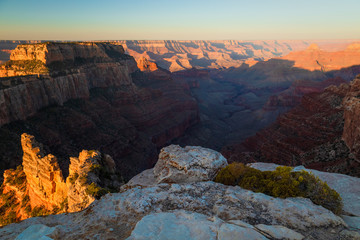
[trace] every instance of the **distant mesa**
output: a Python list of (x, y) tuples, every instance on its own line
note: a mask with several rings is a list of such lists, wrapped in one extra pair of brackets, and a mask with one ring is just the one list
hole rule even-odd
[(347, 46), (346, 51), (351, 51), (356, 52), (356, 51), (360, 52), (360, 42), (356, 43), (354, 43)]
[(319, 51), (320, 49), (320, 48), (317, 44), (313, 43), (306, 49), (309, 51)]
[(294, 67), (305, 69), (312, 71), (318, 71), (327, 72), (344, 68), (356, 65), (360, 65), (360, 43), (354, 43), (349, 45), (343, 50), (334, 52), (330, 52), (322, 50), (317, 44), (311, 44), (305, 51), (300, 51), (292, 52), (285, 56), (281, 57), (281, 59), (294, 61)]

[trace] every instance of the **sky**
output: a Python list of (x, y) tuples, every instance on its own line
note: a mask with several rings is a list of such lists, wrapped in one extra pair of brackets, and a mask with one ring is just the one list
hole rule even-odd
[(360, 0), (237, 0), (75, 0), (0, 0), (0, 40), (225, 40), (229, 39), (240, 40), (268, 40), (279, 39), (283, 40), (296, 39), (360, 39)]

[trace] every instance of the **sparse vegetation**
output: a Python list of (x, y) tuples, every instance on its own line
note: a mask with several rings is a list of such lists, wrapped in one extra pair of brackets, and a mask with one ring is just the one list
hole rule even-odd
[(99, 170), (101, 170), (102, 166), (99, 164), (94, 164), (90, 166), (90, 171), (93, 172)]
[(6, 70), (11, 70), (25, 72), (29, 74), (46, 74), (50, 71), (49, 70), (43, 62), (38, 60), (20, 60), (14, 61), (15, 60), (10, 60), (6, 62), (3, 65)]
[(285, 198), (290, 197), (302, 197), (309, 198), (314, 203), (322, 206), (332, 211), (336, 214), (340, 214), (342, 210), (342, 199), (338, 193), (312, 174), (305, 171), (293, 172), (291, 167), (279, 167), (274, 171), (262, 171), (246, 166), (241, 163), (232, 163), (220, 171), (214, 181), (221, 183), (234, 186), (237, 185), (245, 189), (251, 190), (255, 192), (260, 192), (275, 197)]
[(34, 207), (31, 212), (31, 217), (36, 217), (43, 216), (51, 214), (48, 210), (45, 209), (45, 206), (41, 205), (41, 206)]
[(64, 198), (66, 199), (60, 204), (60, 211), (66, 211), (68, 208), (68, 198)]
[(75, 173), (74, 174), (70, 176), (69, 180), (71, 184), (74, 184), (77, 179), (78, 179), (79, 175), (77, 172)]
[(16, 199), (15, 192), (16, 191), (10, 191), (8, 192), (0, 195), (0, 225), (5, 225), (19, 221), (19, 220), (16, 216), (16, 211), (15, 213), (14, 207), (17, 203), (18, 204)]
[(89, 184), (86, 189), (86, 193), (96, 198), (96, 199), (100, 199), (99, 198), (107, 193), (109, 193), (110, 192), (105, 189), (100, 187), (95, 183), (94, 182), (90, 184)]
[(11, 171), (11, 175), (6, 179), (6, 184), (8, 184), (16, 187), (22, 190), (26, 187), (26, 176), (24, 172), (23, 173), (23, 169), (22, 165), (20, 165), (15, 169), (17, 170), (10, 169), (7, 171)]

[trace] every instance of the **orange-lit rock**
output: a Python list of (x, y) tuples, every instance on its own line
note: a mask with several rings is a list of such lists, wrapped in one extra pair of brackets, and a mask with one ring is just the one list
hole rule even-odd
[(345, 50), (333, 52), (323, 51), (318, 45), (314, 44), (310, 45), (305, 51), (292, 52), (285, 56), (280, 59), (294, 61), (294, 67), (302, 68), (313, 71), (318, 70), (325, 72), (334, 70), (338, 70), (342, 68), (349, 67), (355, 65), (360, 65), (360, 43), (355, 43), (347, 46)]
[(111, 188), (120, 188), (121, 181), (116, 174), (116, 168), (115, 163), (111, 157), (94, 150), (89, 151), (83, 150), (78, 157), (70, 157), (69, 176), (65, 181), (57, 159), (53, 154), (46, 154), (43, 145), (35, 140), (34, 136), (24, 133), (21, 137), (21, 141), (23, 152), (23, 164), (15, 170), (6, 170), (4, 173), (4, 181), (1, 188), (0, 209), (3, 214), (0, 218), (0, 226), (13, 222), (25, 219), (32, 216), (80, 211), (88, 206), (98, 197), (108, 191), (101, 187)]
[(64, 202), (67, 196), (67, 188), (61, 171), (58, 164), (56, 157), (51, 154), (46, 154), (42, 145), (35, 140), (33, 136), (24, 133), (21, 138), (21, 142), (24, 154), (23, 157), (23, 168), (26, 175), (27, 182), (31, 206), (32, 208), (43, 205), (47, 209), (51, 210), (56, 206), (60, 206), (61, 203)]
[(137, 64), (138, 68), (142, 71), (154, 71), (158, 70), (158, 68), (155, 62), (152, 62), (147, 59), (148, 58), (142, 57), (137, 60)]

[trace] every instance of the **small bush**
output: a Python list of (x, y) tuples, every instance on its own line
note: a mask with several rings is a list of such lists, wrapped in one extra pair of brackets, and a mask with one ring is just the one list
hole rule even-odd
[(9, 175), (6, 181), (7, 184), (18, 187), (19, 189), (23, 189), (25, 186), (26, 180), (26, 176), (23, 170), (23, 169), (22, 165), (20, 165), (15, 169), (17, 170), (10, 169), (7, 171), (11, 171), (11, 175)]
[(290, 197), (305, 197), (310, 199), (314, 203), (322, 206), (332, 211), (336, 214), (340, 214), (342, 210), (342, 199), (338, 193), (312, 174), (305, 171), (293, 172), (291, 167), (279, 167), (274, 171), (262, 171), (246, 166), (241, 163), (232, 163), (220, 171), (214, 181), (221, 183), (234, 186), (237, 185), (245, 189), (251, 190), (255, 192), (260, 192), (275, 197), (285, 198)]
[(86, 184), (88, 180), (87, 181), (87, 176), (86, 175), (82, 175), (78, 177), (80, 185), (82, 185), (82, 186)]
[(22, 200), (21, 202), (21, 206), (26, 206), (29, 202), (30, 200), (29, 195), (25, 195)]
[(70, 183), (73, 184), (74, 184), (77, 179), (78, 179), (79, 175), (77, 172), (76, 173), (72, 175), (69, 179)]
[(20, 221), (18, 220), (20, 219), (16, 217), (16, 213), (15, 211), (11, 211), (9, 212), (5, 215), (0, 216), (0, 224), (2, 225), (6, 225)]
[(96, 198), (96, 199), (100, 199), (99, 198), (109, 192), (105, 189), (98, 186), (97, 185), (97, 184), (93, 182), (92, 184), (91, 182), (91, 184), (87, 186), (86, 191), (87, 194)]
[(61, 201), (60, 207), (60, 211), (67, 211), (68, 207), (68, 198), (66, 198), (62, 203)]
[(38, 206), (32, 209), (31, 214), (32, 217), (35, 217), (47, 215), (49, 214), (47, 210), (46, 211), (45, 206), (41, 205), (43, 206)]
[(94, 164), (90, 166), (90, 171), (93, 172), (94, 172), (101, 169), (102, 168), (100, 164)]

